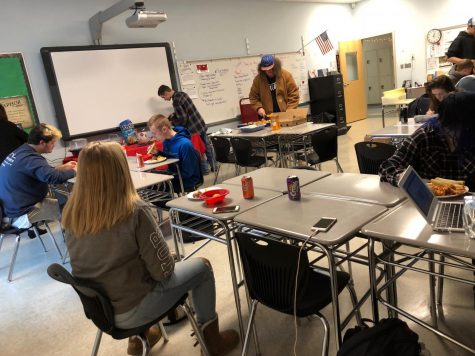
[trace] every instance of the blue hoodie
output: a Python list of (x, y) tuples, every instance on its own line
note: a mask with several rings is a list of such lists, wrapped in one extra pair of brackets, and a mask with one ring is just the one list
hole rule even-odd
[[(177, 125), (174, 129), (176, 133), (171, 139), (166, 139), (163, 143), (163, 154), (167, 157), (179, 159), (180, 170), (185, 190), (193, 189), (201, 180), (200, 163), (199, 155), (195, 150), (191, 142), (191, 136), (189, 132), (186, 128)], [(175, 166), (170, 166), (170, 170), (174, 170)]]
[(29, 212), (36, 203), (40, 202), (46, 197), (48, 190), (48, 184), (60, 184), (75, 176), (75, 170), (70, 170), (60, 171), (50, 166), (44, 157), (40, 154), (32, 147), (25, 143), (10, 153), (0, 165), (0, 201), (3, 207), (5, 216), (13, 218), (21, 216)]

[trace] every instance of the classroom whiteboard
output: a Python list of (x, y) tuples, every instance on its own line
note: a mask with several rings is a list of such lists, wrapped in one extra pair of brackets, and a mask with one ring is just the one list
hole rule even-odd
[[(190, 61), (178, 61), (177, 66), (182, 90), (190, 96), (198, 110), (208, 124), (222, 121), (233, 118), (240, 114), (239, 103), (240, 98), (247, 98), (254, 78), (257, 74), (257, 67), (260, 61), (260, 56), (243, 57)], [(300, 92), (300, 103), (309, 102), (308, 86), (307, 82), (308, 72), (305, 57), (299, 53), (275, 54), (282, 61), (282, 67), (292, 73)]]
[(41, 52), (51, 91), (59, 125), (65, 140), (116, 131), (120, 122), (129, 118), (134, 124), (143, 125), (155, 113), (167, 115), (174, 111), (171, 104), (157, 96), (158, 85), (165, 84), (175, 88), (177, 83), (170, 47), (168, 43), (154, 43), (154, 44), (99, 46), (56, 47), (42, 48)]

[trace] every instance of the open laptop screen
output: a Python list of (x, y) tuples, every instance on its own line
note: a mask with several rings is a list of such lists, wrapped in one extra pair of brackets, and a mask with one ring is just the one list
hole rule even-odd
[(434, 198), (434, 196), (423, 180), (420, 178), (414, 170), (410, 170), (408, 177), (402, 182), (402, 187), (418, 207), (423, 214), (427, 217), (429, 213), (430, 208)]

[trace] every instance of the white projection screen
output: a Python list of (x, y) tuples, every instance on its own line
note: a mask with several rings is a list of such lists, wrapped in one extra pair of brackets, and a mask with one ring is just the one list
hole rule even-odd
[(102, 134), (115, 131), (122, 120), (129, 119), (138, 126), (144, 125), (151, 115), (159, 113), (167, 115), (174, 111), (170, 102), (166, 102), (157, 95), (157, 90), (161, 83), (177, 89), (177, 79), (169, 43), (155, 43), (151, 44), (99, 46), (48, 47), (40, 49), (59, 125), (65, 140)]

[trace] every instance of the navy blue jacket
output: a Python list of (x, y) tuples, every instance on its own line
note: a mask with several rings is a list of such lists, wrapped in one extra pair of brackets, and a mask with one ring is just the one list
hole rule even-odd
[(48, 190), (48, 184), (60, 184), (75, 176), (75, 170), (70, 170), (60, 171), (50, 166), (42, 155), (36, 152), (33, 147), (25, 143), (10, 153), (0, 165), (0, 201), (3, 207), (5, 216), (12, 218), (21, 216), (29, 212), (36, 203), (40, 202), (46, 197)]
[[(186, 128), (179, 126), (175, 126), (173, 130), (177, 133), (172, 138), (168, 139), (163, 142), (163, 154), (168, 157), (179, 159), (180, 170), (185, 190), (192, 188), (198, 184), (201, 179), (199, 154), (195, 150), (191, 142), (191, 136), (189, 132)], [(175, 166), (170, 166), (171, 171)]]

